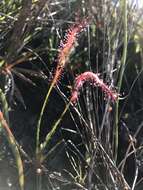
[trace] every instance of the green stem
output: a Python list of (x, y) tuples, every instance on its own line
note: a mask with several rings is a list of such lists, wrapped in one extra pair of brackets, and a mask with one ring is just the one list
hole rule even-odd
[(2, 90), (1, 88), (0, 91), (0, 99), (2, 103), (2, 111), (4, 115), (4, 117), (6, 120), (9, 125), (9, 120), (8, 109), (8, 105), (5, 95)]
[(11, 148), (16, 161), (18, 171), (19, 177), (19, 181), (20, 189), (23, 190), (24, 190), (24, 177), (23, 164), (21, 158), (20, 153), (16, 144), (16, 141), (13, 135), (6, 122), (4, 119), (5, 118), (0, 118), (0, 128), (3, 128), (5, 133), (5, 136), (7, 139)]
[(40, 130), (42, 118), (47, 104), (50, 94), (53, 88), (55, 83), (52, 83), (49, 89), (43, 104), (40, 114), (37, 126), (36, 141), (36, 158), (38, 156), (39, 158), (38, 154), (39, 156), (40, 148), (39, 146), (40, 142), (39, 144), (40, 138)]
[(0, 111), (0, 129), (4, 131), (5, 137), (6, 137), (9, 144), (11, 148), (16, 161), (18, 173), (19, 175), (19, 179), (20, 189), (23, 190), (24, 190), (24, 173), (22, 160), (20, 154), (15, 138), (10, 129), (8, 123), (9, 122), (8, 117), (9, 119), (8, 114), (8, 106), (5, 95), (4, 94), (0, 88), (0, 100), (2, 104), (2, 111)]
[[(123, 12), (123, 21), (124, 37), (124, 45), (123, 54), (122, 58), (121, 63), (119, 74), (119, 79), (117, 85), (119, 94), (121, 89), (122, 84), (123, 76), (125, 68), (125, 66), (127, 55), (127, 45), (128, 41), (127, 26), (127, 0), (121, 0), (122, 7), (121, 5)], [(118, 131), (119, 115), (119, 101), (118, 99), (116, 103), (115, 114), (115, 161), (117, 160), (118, 144)]]
[(60, 123), (63, 118), (63, 117), (69, 108), (71, 102), (69, 102), (66, 106), (64, 110), (59, 118), (54, 125), (51, 130), (47, 135), (43, 144), (41, 144), (41, 148), (40, 151), (42, 152), (45, 148), (51, 139), (53, 135), (54, 135), (56, 131), (58, 126), (59, 126)]

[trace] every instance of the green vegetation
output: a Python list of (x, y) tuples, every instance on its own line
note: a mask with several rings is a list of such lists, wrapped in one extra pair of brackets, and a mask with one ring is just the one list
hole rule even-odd
[(0, 143), (0, 189), (15, 190), (49, 190), (62, 189), (105, 190), (109, 189), (122, 190), (139, 190), (143, 188), (142, 150), (143, 146), (143, 122), (142, 117), (143, 109), (143, 65), (142, 27), (143, 21), (142, 10), (138, 9), (133, 3), (129, 4), (127, 0), (119, 0), (115, 1), (107, 0), (66, 0), (0, 0)]

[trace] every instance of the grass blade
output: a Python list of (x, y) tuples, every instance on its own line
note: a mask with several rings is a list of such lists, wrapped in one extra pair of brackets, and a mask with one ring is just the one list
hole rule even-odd
[(23, 166), (20, 154), (17, 146), (16, 143), (15, 139), (6, 121), (3, 116), (3, 114), (0, 110), (0, 128), (2, 128), (4, 130), (5, 134), (5, 136), (7, 139), (11, 148), (16, 161), (17, 169), (18, 169), (19, 181), (20, 189), (23, 190), (24, 190), (24, 175)]

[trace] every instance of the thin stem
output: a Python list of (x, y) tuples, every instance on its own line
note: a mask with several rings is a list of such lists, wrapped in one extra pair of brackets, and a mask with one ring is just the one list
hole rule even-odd
[[(125, 66), (127, 55), (127, 42), (128, 38), (127, 27), (127, 0), (121, 0), (122, 7), (123, 13), (123, 19), (124, 35), (124, 45), (123, 54), (121, 62), (121, 65), (119, 73), (119, 79), (117, 85), (119, 94), (121, 89), (122, 84), (123, 76), (125, 68)], [(119, 98), (116, 103), (115, 114), (115, 161), (117, 160), (118, 144), (118, 131), (119, 115)]]
[(43, 104), (40, 114), (37, 126), (36, 142), (36, 156), (40, 155), (39, 154), (40, 149), (39, 145), (40, 137), (40, 128), (43, 115), (48, 101), (48, 99), (53, 88), (55, 84), (56, 83), (52, 83), (49, 89)]
[(70, 101), (66, 106), (64, 110), (59, 118), (54, 125), (51, 130), (47, 135), (45, 140), (43, 144), (41, 144), (41, 148), (40, 151), (42, 152), (45, 148), (54, 134), (55, 134), (56, 130), (60, 123), (63, 118), (63, 117), (69, 108), (69, 107), (71, 103)]
[(20, 189), (23, 190), (24, 190), (24, 173), (22, 160), (20, 154), (18, 147), (16, 143), (16, 141), (8, 125), (6, 120), (5, 120), (2, 112), (0, 110), (0, 128), (2, 128), (5, 134), (5, 136), (7, 139), (11, 148), (16, 161), (18, 173), (19, 175), (19, 181)]
[(0, 100), (2, 104), (2, 111), (4, 115), (4, 117), (6, 120), (9, 125), (9, 120), (8, 109), (8, 105), (5, 95), (1, 89), (0, 90)]
[(36, 178), (36, 190), (42, 190), (42, 174), (40, 173), (41, 174), (37, 173)]

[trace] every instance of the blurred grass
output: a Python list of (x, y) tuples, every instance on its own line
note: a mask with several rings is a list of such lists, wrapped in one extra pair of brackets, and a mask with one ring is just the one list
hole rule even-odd
[[(23, 87), (23, 83), (27, 85), (30, 90), (35, 87), (44, 83), (44, 91), (50, 90), (50, 84), (52, 76), (56, 67), (56, 59), (59, 49), (59, 43), (65, 34), (67, 29), (74, 23), (83, 18), (88, 16), (91, 20), (89, 26), (82, 34), (77, 41), (78, 45), (69, 60), (69, 63), (57, 88), (51, 88), (52, 95), (56, 92), (62, 99), (65, 104), (61, 108), (58, 115), (50, 118), (54, 124), (45, 133), (43, 139), (42, 135), (43, 129), (48, 125), (42, 126), (38, 133), (37, 147), (43, 144), (42, 153), (40, 160), (36, 160), (35, 155), (30, 159), (25, 156), (21, 157), (16, 144), (14, 151), (15, 159), (19, 158), (21, 163), (17, 163), (19, 175), (23, 173), (22, 177), (28, 176), (26, 171), (21, 171), (22, 161), (28, 160), (31, 163), (30, 168), (34, 168), (33, 179), (37, 176), (37, 185), (33, 188), (42, 189), (52, 189), (56, 188), (65, 189), (111, 189), (111, 187), (115, 189), (138, 189), (136, 172), (133, 175), (133, 179), (129, 180), (126, 171), (119, 169), (118, 163), (121, 169), (128, 161), (127, 156), (132, 150), (135, 157), (134, 162), (128, 165), (135, 164), (135, 171), (140, 167), (135, 163), (142, 161), (142, 134), (136, 136), (138, 147), (133, 143), (128, 142), (128, 137), (132, 137), (138, 128), (142, 122), (142, 107), (143, 103), (142, 94), (143, 90), (142, 81), (142, 23), (141, 10), (137, 12), (137, 8), (132, 4), (128, 5), (126, 0), (116, 1), (106, 0), (102, 1), (86, 0), (74, 0), (66, 1), (62, 0), (46, 1), (40, 0), (32, 1), (25, 1), (1, 0), (0, 5), (0, 76), (1, 80), (0, 85), (4, 93), (0, 98), (6, 102), (0, 105), (3, 116), (7, 123), (7, 126), (11, 126), (11, 120), (8, 119), (8, 112), (11, 112), (11, 101), (8, 99), (15, 99), (15, 95), (20, 101), (17, 106), (22, 102), (25, 107), (33, 106), (24, 102), (27, 97), (23, 97), (26, 92), (20, 92)], [(113, 88), (114, 86), (119, 92), (121, 97), (115, 106), (108, 100), (106, 101), (101, 91), (85, 84), (83, 88), (77, 105), (68, 107), (67, 101), (70, 94), (75, 76), (87, 70), (93, 71), (95, 73), (100, 73), (100, 77)], [(50, 151), (57, 156), (56, 151), (62, 141), (66, 148), (65, 153), (68, 159), (69, 168), (64, 168), (58, 173), (50, 172), (46, 161)], [(66, 138), (60, 139), (57, 144), (52, 147), (48, 146), (50, 141), (54, 140), (56, 132), (60, 129), (61, 134), (65, 124)], [(73, 130), (71, 125), (62, 123), (61, 113), (68, 108), (70, 117), (75, 125)], [(11, 145), (18, 140), (19, 145), (23, 139), (13, 139), (17, 132), (13, 127), (11, 130), (11, 139), (6, 135)], [(125, 121), (128, 131), (127, 135), (122, 133), (122, 120)], [(80, 143), (73, 142), (68, 135), (73, 136), (76, 134)], [(44, 101), (44, 95), (37, 90), (36, 91), (42, 101), (41, 105)], [(126, 145), (121, 146), (123, 138), (127, 138)], [(121, 160), (118, 154), (119, 151), (123, 152)], [(37, 140), (34, 133), (30, 138)], [(41, 118), (41, 122), (50, 115)], [(142, 170), (140, 173), (139, 179), (142, 179)], [(28, 186), (28, 180), (26, 180), (24, 185)], [(63, 77), (69, 76), (70, 81)], [(45, 106), (48, 111), (51, 107)], [(38, 125), (35, 121), (34, 128)], [(36, 147), (32, 147), (34, 153)], [(67, 112), (64, 117), (66, 121)], [(62, 175), (63, 170), (66, 174)], [(20, 182), (23, 189), (22, 182)]]
[(2, 104), (2, 108), (4, 109), (3, 114), (1, 111), (0, 113), (0, 124), (1, 132), (4, 132), (5, 136), (9, 143), (9, 145), (11, 148), (16, 161), (17, 167), (18, 172), (19, 180), (20, 189), (23, 190), (24, 190), (24, 178), (23, 165), (19, 150), (17, 146), (16, 141), (9, 127), (7, 122), (9, 122), (8, 111), (8, 107), (7, 102), (5, 98), (5, 96), (0, 88), (0, 99)]

